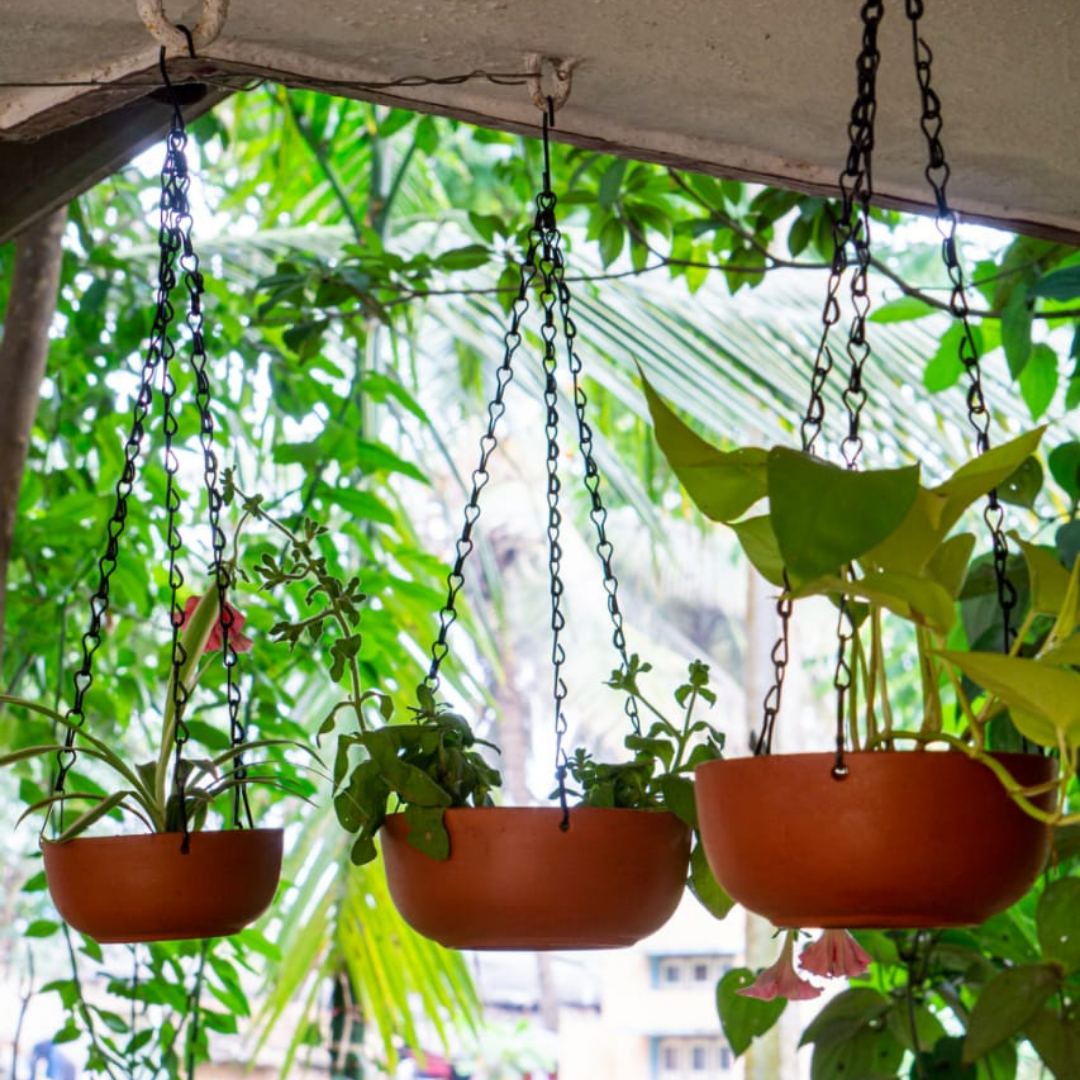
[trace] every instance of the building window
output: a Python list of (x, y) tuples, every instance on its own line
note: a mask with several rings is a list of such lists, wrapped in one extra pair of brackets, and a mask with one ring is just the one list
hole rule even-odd
[(733, 1067), (733, 1057), (729, 1047), (721, 1037), (697, 1036), (668, 1036), (657, 1039), (654, 1080), (727, 1080)]
[(662, 980), (665, 986), (677, 985), (681, 982), (682, 970), (682, 966), (681, 962), (675, 961), (665, 961), (662, 966)]
[(710, 973), (710, 966), (708, 962), (698, 961), (693, 964), (693, 980), (696, 982), (704, 982), (709, 981)]

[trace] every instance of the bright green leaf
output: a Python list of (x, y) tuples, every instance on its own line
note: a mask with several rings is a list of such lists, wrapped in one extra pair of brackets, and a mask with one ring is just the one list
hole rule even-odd
[(755, 448), (726, 452), (715, 449), (679, 419), (652, 387), (642, 372), (642, 380), (658, 444), (689, 496), (703, 513), (714, 521), (730, 521), (740, 516), (766, 494), (766, 450)]
[(751, 985), (755, 979), (753, 974), (748, 968), (733, 968), (722, 977), (718, 984), (716, 993), (717, 1009), (724, 1034), (735, 1055), (740, 1056), (749, 1048), (754, 1039), (768, 1032), (776, 1023), (787, 1005), (786, 999), (763, 1001), (742, 995), (736, 992)]
[[(941, 655), (981, 686), (993, 693), (1013, 709), (1032, 714), (1063, 732), (1072, 745), (1080, 745), (1080, 674), (1034, 660), (994, 654), (945, 651)], [(1043, 738), (1038, 738), (1045, 745), (1056, 745), (1056, 740), (1048, 742)]]
[(710, 868), (702, 844), (697, 842), (691, 854), (689, 888), (696, 898), (716, 919), (724, 919), (734, 906), (735, 902), (718, 883)]
[(1057, 355), (1051, 347), (1042, 342), (1034, 346), (1024, 367), (1019, 376), (1019, 383), (1022, 397), (1027, 405), (1032, 419), (1036, 420), (1044, 414), (1052, 402), (1057, 389), (1059, 376)]
[(919, 466), (859, 472), (827, 464), (807, 454), (782, 448), (773, 448), (768, 455), (768, 486), (772, 524), (783, 560), (794, 580), (809, 581), (836, 571), (881, 543), (904, 520), (918, 492)]

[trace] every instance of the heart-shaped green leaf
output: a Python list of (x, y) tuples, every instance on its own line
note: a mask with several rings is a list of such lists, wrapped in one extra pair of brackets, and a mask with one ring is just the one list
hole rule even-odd
[(657, 441), (668, 462), (693, 502), (709, 519), (726, 522), (737, 518), (767, 494), (765, 468), (767, 453), (764, 449), (748, 448), (728, 452), (720, 451), (701, 438), (678, 417), (656, 392), (642, 373), (642, 380)]
[(902, 523), (918, 493), (919, 467), (858, 472), (825, 463), (808, 454), (774, 447), (768, 455), (768, 489), (772, 524), (783, 560), (794, 582), (803, 583), (834, 572), (874, 548)]
[[(1035, 660), (986, 653), (945, 651), (941, 655), (981, 686), (997, 696), (1014, 711), (1014, 719), (1023, 732), (1021, 714), (1029, 714), (1063, 732), (1070, 745), (1080, 745), (1080, 674)], [(1056, 740), (1037, 739), (1044, 745), (1056, 745)]]
[(754, 1039), (768, 1032), (775, 1024), (786, 1007), (787, 1001), (783, 998), (765, 1001), (740, 995), (738, 991), (752, 985), (755, 975), (747, 968), (733, 968), (724, 975), (718, 983), (716, 992), (717, 1008), (724, 1034), (735, 1055), (739, 1056), (747, 1050)]

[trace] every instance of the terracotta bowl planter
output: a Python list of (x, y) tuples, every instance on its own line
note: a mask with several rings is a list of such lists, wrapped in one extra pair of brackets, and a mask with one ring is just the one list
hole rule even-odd
[(182, 854), (180, 833), (81, 838), (62, 843), (45, 841), (42, 845), (48, 887), (58, 911), (68, 924), (102, 943), (125, 943), (225, 936), (238, 932), (268, 909), (276, 890), (282, 863), (283, 835), (281, 828), (191, 833), (189, 854)]
[[(832, 777), (833, 753), (780, 755), (709, 762), (695, 769), (695, 788), (702, 841), (713, 873), (732, 897), (780, 927), (920, 928), (977, 925), (1022, 897), (1044, 866), (1049, 852), (1050, 830), (1024, 812), (1010, 799), (992, 770), (958, 752), (906, 751), (847, 754), (848, 777), (838, 781)], [(995, 754), (1024, 786), (1052, 779), (1057, 765), (1051, 759), (1021, 754)]]
[(569, 830), (559, 830), (562, 812), (559, 808), (468, 808), (447, 810), (445, 820), (450, 836), (450, 857), (442, 862), (424, 855), (407, 842), (409, 828), (401, 813), (389, 816), (382, 830), (382, 850), (391, 897), (405, 920), (420, 933), (452, 948), (541, 950), (626, 947), (660, 928), (676, 910), (687, 878), (691, 831), (671, 813), (662, 812), (584, 808), (571, 808)]

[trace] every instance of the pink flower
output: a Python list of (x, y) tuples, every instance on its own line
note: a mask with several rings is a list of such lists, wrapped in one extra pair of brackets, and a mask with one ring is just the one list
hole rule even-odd
[[(230, 629), (230, 643), (236, 652), (248, 652), (252, 647), (254, 641), (240, 632), (246, 620), (245, 616), (226, 601), (225, 606), (226, 612), (233, 617)], [(203, 652), (217, 651), (223, 647), (222, 627), (220, 621), (216, 621)], [(185, 628), (202, 598), (194, 595), (187, 598), (180, 627), (181, 631)]]
[(800, 954), (800, 967), (810, 974), (831, 978), (860, 976), (866, 972), (871, 963), (871, 958), (847, 931), (842, 929), (825, 929), (818, 940), (806, 946)]
[(750, 986), (736, 991), (741, 995), (768, 1001), (779, 997), (791, 1000), (802, 1000), (815, 998), (822, 993), (822, 989), (799, 977), (794, 966), (793, 946), (797, 931), (788, 930), (780, 957), (775, 964), (761, 972)]

